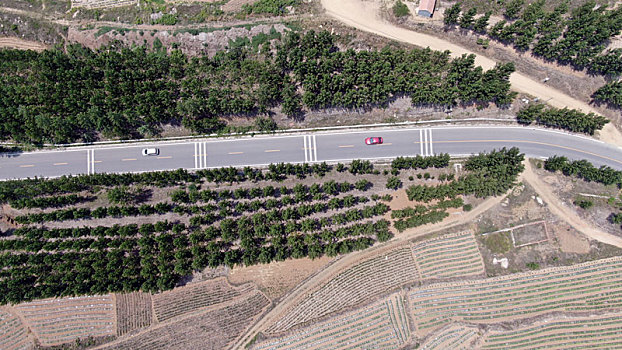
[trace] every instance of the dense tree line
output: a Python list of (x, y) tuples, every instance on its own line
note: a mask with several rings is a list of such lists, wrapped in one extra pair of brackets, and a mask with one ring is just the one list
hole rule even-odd
[(544, 168), (550, 172), (560, 171), (567, 176), (574, 176), (582, 179), (586, 181), (597, 182), (606, 185), (617, 185), (618, 187), (622, 187), (622, 172), (605, 165), (597, 168), (593, 164), (586, 160), (579, 160), (571, 161), (567, 158), (563, 156), (552, 156), (545, 161)]
[(595, 102), (607, 104), (615, 108), (622, 108), (622, 82), (618, 81), (614, 81), (606, 84), (598, 89), (592, 96)]
[(443, 168), (449, 165), (450, 158), (449, 154), (444, 153), (437, 155), (425, 157), (418, 155), (414, 157), (397, 157), (392, 161), (391, 166), (394, 169), (426, 169), (431, 167), (436, 168)]
[(542, 104), (532, 104), (520, 109), (516, 117), (519, 124), (529, 125), (534, 122), (539, 125), (563, 129), (575, 132), (580, 132), (593, 135), (595, 131), (600, 130), (609, 122), (607, 118), (593, 113), (586, 114), (574, 109), (567, 109), (569, 108), (560, 109), (546, 106)]
[(418, 205), (400, 210), (393, 210), (390, 216), (394, 219), (399, 219), (394, 222), (395, 229), (401, 232), (408, 228), (420, 226), (430, 223), (440, 222), (450, 214), (445, 210), (449, 208), (458, 208), (464, 205), (463, 199), (459, 197), (447, 200), (442, 200), (435, 204), (427, 206), (423, 205)]
[(301, 179), (313, 174), (322, 177), (334, 167), (339, 171), (347, 170), (354, 174), (375, 172), (372, 165), (369, 161), (353, 161), (349, 166), (339, 163), (335, 166), (329, 165), (324, 162), (311, 165), (307, 163), (301, 164), (281, 163), (269, 165), (266, 171), (257, 168), (247, 167), (241, 169), (232, 167), (208, 169), (204, 169), (192, 172), (182, 169), (171, 171), (162, 171), (139, 173), (122, 173), (118, 174), (106, 173), (98, 173), (89, 175), (67, 176), (52, 179), (40, 178), (4, 181), (0, 182), (0, 203), (19, 200), (23, 198), (35, 198), (39, 196), (56, 195), (86, 191), (92, 191), (95, 187), (104, 186), (122, 186), (139, 185), (164, 187), (204, 181), (218, 183), (240, 183), (246, 181), (254, 181), (265, 180), (282, 181), (289, 176), (295, 176)]
[(301, 117), (304, 109), (338, 108), (361, 109), (385, 106), (399, 96), (410, 96), (414, 105), (452, 106), (458, 104), (508, 104), (515, 95), (509, 91), (508, 77), (514, 70), (513, 63), (501, 64), (486, 72), (474, 65), (474, 55), (451, 60), (448, 52), (435, 52), (428, 49), (367, 51), (339, 50), (329, 32), (309, 32), (303, 35), (290, 31), (274, 51), (267, 49), (261, 54), (254, 54), (242, 48), (217, 53), (214, 57), (188, 57), (174, 49), (169, 55), (164, 51), (149, 51), (143, 47), (115, 49), (111, 46), (96, 51), (70, 44), (66, 51), (50, 50), (39, 53), (2, 49), (0, 55), (0, 139), (37, 144), (82, 141), (90, 142), (103, 137), (125, 139), (159, 134), (165, 124), (181, 124), (196, 132), (203, 133), (221, 130), (226, 126), (223, 118), (233, 116), (255, 117), (269, 113), (270, 109), (280, 105), (284, 113), (293, 118)]
[(463, 12), (460, 2), (445, 10), (445, 26), (459, 26), (464, 29), (471, 29), (508, 45), (513, 45), (517, 50), (526, 51), (531, 49), (534, 54), (548, 60), (570, 65), (579, 70), (587, 68), (591, 73), (616, 76), (622, 74), (622, 59), (620, 50), (604, 51), (610, 39), (619, 34), (622, 28), (622, 7), (608, 9), (604, 6), (597, 6), (594, 1), (587, 1), (568, 14), (569, 8), (567, 1), (562, 2), (550, 11), (545, 10), (545, 0), (534, 1), (525, 6), (525, 0), (512, 0), (506, 4), (505, 18), (488, 29), (489, 12), (475, 19), (476, 9), (471, 8)]
[(478, 197), (483, 198), (490, 196), (499, 195), (507, 191), (512, 185), (520, 173), (525, 168), (522, 164), (524, 157), (517, 148), (508, 149), (504, 148), (498, 151), (494, 151), (469, 158), (464, 167), (469, 172), (448, 183), (434, 186), (422, 185), (414, 185), (409, 187), (406, 191), (409, 199), (414, 201), (425, 202), (436, 199), (453, 199), (460, 195), (465, 195), (472, 194)]
[(26, 209), (36, 208), (40, 208), (42, 209), (54, 207), (60, 207), (75, 204), (92, 201), (96, 198), (93, 196), (85, 196), (73, 194), (68, 194), (70, 195), (58, 196), (27, 198), (20, 198), (10, 201), (10, 205), (14, 208), (19, 209), (28, 208)]

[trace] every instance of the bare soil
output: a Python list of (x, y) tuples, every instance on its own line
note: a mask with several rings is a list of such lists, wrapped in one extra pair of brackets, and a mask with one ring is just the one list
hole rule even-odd
[(13, 37), (0, 37), (0, 48), (10, 48), (26, 50), (42, 51), (49, 48), (48, 46), (38, 42), (26, 40), (21, 39)]
[(274, 301), (284, 296), (290, 290), (299, 284), (307, 278), (317, 273), (323, 269), (336, 259), (326, 256), (313, 260), (308, 258), (298, 259), (292, 259), (284, 261), (276, 261), (269, 264), (263, 264), (251, 266), (237, 266), (230, 270), (228, 277), (229, 282), (235, 284), (239, 284), (251, 282), (258, 286), (261, 291), (269, 298)]

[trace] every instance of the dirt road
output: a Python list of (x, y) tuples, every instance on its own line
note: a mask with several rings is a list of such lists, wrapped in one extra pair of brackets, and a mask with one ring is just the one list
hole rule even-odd
[(590, 238), (611, 245), (622, 248), (622, 238), (603, 231), (584, 222), (572, 209), (565, 206), (557, 196), (553, 193), (552, 189), (537, 176), (533, 170), (529, 161), (525, 161), (525, 170), (523, 174), (523, 180), (531, 185), (538, 194), (547, 205), (549, 210), (554, 214), (559, 217), (581, 233)]
[[(475, 63), (486, 69), (494, 68), (496, 62), (490, 58), (474, 53), (463, 47), (430, 35), (420, 33), (399, 27), (382, 19), (380, 15), (381, 2), (377, 1), (351, 0), (320, 0), (328, 15), (346, 24), (361, 30), (383, 36), (393, 40), (404, 42), (423, 47), (429, 47), (434, 50), (449, 50), (454, 58), (466, 54), (476, 54)], [(533, 79), (519, 72), (515, 72), (510, 78), (513, 90), (531, 95), (555, 107), (561, 108), (566, 107), (599, 114), (597, 110), (586, 103), (569, 96), (558, 90)], [(622, 146), (622, 134), (610, 122), (600, 135), (602, 141)]]
[(296, 288), (263, 317), (245, 334), (239, 339), (231, 349), (242, 349), (257, 333), (262, 331), (274, 322), (286, 311), (311, 292), (325, 283), (339, 273), (352, 266), (374, 256), (381, 254), (385, 251), (392, 250), (409, 240), (424, 235), (432, 233), (466, 223), (472, 222), (475, 218), (503, 200), (505, 195), (501, 196), (488, 198), (474, 209), (461, 215), (455, 215), (439, 223), (417, 227), (405, 231), (387, 243), (373, 247), (363, 251), (348, 254)]
[(0, 37), (0, 48), (12, 48), (26, 50), (42, 51), (46, 49), (47, 46), (38, 42), (23, 40), (18, 38), (10, 37)]

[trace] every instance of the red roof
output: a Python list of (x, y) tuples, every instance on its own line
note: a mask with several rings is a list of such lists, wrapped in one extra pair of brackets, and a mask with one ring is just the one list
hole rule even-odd
[(432, 14), (434, 11), (436, 0), (420, 0), (419, 9), (419, 11), (425, 10)]

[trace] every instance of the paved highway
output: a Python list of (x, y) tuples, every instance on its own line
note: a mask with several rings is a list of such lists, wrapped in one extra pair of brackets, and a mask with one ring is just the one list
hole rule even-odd
[[(444, 153), (452, 155), (468, 155), (499, 148), (516, 146), (529, 157), (548, 157), (552, 155), (564, 155), (572, 159), (586, 159), (596, 165), (605, 164), (617, 169), (622, 169), (622, 149), (589, 138), (551, 130), (519, 127), (462, 127), (448, 126), (444, 127), (422, 128), (378, 129), (370, 131), (350, 131), (317, 133), (302, 135), (248, 137), (232, 140), (208, 140), (131, 144), (53, 151), (29, 152), (0, 156), (0, 179), (9, 179), (39, 176), (54, 177), (66, 174), (88, 174), (104, 172), (133, 172), (176, 169), (180, 168), (195, 169), (230, 166), (263, 165), (280, 162), (300, 163), (304, 162), (341, 161), (356, 159), (380, 159), (400, 156), (429, 155)], [(364, 144), (364, 139), (370, 136), (382, 136), (385, 144), (369, 146)], [(159, 156), (142, 156), (141, 149), (154, 146), (160, 149)]]

